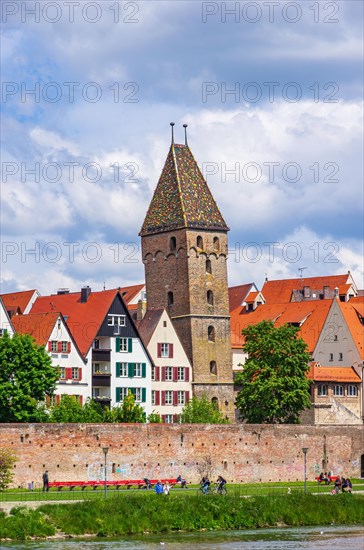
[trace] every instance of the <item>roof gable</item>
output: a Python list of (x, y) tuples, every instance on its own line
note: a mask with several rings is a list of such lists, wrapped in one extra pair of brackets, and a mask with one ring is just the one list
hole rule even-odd
[(38, 345), (46, 345), (57, 322), (60, 316), (60, 312), (49, 312), (47, 313), (32, 313), (25, 315), (19, 315), (12, 318), (13, 325), (16, 332), (22, 334), (30, 334)]

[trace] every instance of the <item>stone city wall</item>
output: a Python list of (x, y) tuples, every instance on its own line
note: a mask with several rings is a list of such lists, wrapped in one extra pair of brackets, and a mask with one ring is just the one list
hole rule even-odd
[(213, 477), (221, 474), (230, 482), (245, 482), (294, 481), (303, 479), (304, 463), (302, 448), (307, 447), (307, 477), (312, 480), (323, 470), (352, 477), (360, 477), (363, 460), (363, 426), (248, 425), (223, 426), (219, 425), (111, 424), (0, 424), (0, 447), (13, 450), (17, 456), (14, 481), (14, 486), (25, 486), (32, 481), (40, 487), (43, 470), (48, 470), (50, 481), (78, 481), (102, 479), (104, 463), (103, 447), (108, 447), (107, 462), (107, 478), (111, 480), (171, 477), (176, 477), (179, 473), (192, 482), (197, 482), (200, 475), (199, 469), (206, 458), (211, 458), (213, 466)]

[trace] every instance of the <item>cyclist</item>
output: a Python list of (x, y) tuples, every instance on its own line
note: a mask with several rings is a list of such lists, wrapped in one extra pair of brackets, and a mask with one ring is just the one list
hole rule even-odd
[(211, 482), (209, 480), (207, 476), (206, 477), (204, 476), (200, 482), (201, 488), (204, 494), (207, 494)]
[(218, 487), (218, 491), (221, 492), (223, 491), (223, 489), (227, 483), (225, 479), (220, 475), (219, 475), (217, 479)]

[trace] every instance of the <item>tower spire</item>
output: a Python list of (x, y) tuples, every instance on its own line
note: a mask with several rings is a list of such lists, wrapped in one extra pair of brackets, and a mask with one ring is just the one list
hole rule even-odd
[(173, 122), (170, 123), (171, 129), (171, 143), (174, 144), (174, 127), (175, 123)]
[(187, 137), (187, 126), (188, 126), (187, 124), (183, 124), (184, 129), (185, 133), (185, 146), (188, 146)]

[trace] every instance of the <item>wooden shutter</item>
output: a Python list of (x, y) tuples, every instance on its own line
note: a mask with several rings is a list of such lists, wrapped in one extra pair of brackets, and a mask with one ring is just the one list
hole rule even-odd
[(155, 404), (156, 406), (160, 405), (160, 391), (155, 391)]
[(146, 363), (142, 363), (142, 378), (146, 378)]
[(169, 358), (173, 358), (173, 344), (169, 344)]
[(67, 367), (65, 370), (66, 374), (66, 380), (72, 379), (72, 369), (71, 367)]
[(185, 377), (185, 381), (189, 381), (189, 371), (190, 371), (189, 367), (185, 367), (184, 370)]
[(133, 345), (133, 343), (132, 338), (128, 338), (128, 352), (131, 353), (132, 353)]
[(133, 363), (128, 363), (128, 376), (129, 378), (133, 378), (134, 376), (134, 370), (135, 364)]
[(142, 402), (145, 403), (146, 401), (146, 388), (142, 388)]
[(161, 391), (161, 404), (162, 406), (165, 405), (166, 400), (165, 391)]
[(164, 424), (166, 421), (166, 415), (161, 415), (162, 421)]
[(120, 352), (120, 337), (116, 337), (115, 341), (116, 351), (116, 352)]
[(173, 382), (177, 382), (178, 380), (178, 367), (173, 367)]
[(161, 343), (158, 343), (157, 346), (157, 357), (160, 358), (161, 358), (162, 348), (162, 347)]
[(179, 392), (175, 391), (173, 393), (173, 406), (177, 406), (178, 404), (178, 393)]
[(120, 387), (116, 387), (116, 402), (120, 402), (121, 396), (121, 389)]
[(134, 397), (135, 399), (136, 393), (136, 388), (129, 388), (129, 389)]
[(120, 377), (121, 371), (121, 364), (120, 362), (116, 362), (116, 377)]
[(155, 371), (154, 369), (155, 377), (155, 381), (159, 381), (160, 379), (160, 368), (159, 366), (155, 366)]
[(52, 351), (52, 343), (50, 340), (48, 343), (48, 351)]
[(173, 422), (175, 423), (179, 423), (180, 419), (180, 415), (179, 414), (175, 414), (174, 416), (173, 414)]
[(185, 403), (186, 405), (189, 401), (190, 395), (189, 391), (186, 391), (185, 394)]
[[(78, 377), (79, 380), (82, 380), (82, 368), (79, 368), (78, 371), (79, 376)], [(82, 399), (82, 396), (81, 397)]]
[(57, 351), (60, 352), (62, 351), (62, 343), (60, 340), (57, 345)]
[(166, 367), (161, 367), (161, 381), (165, 381), (166, 379)]
[(71, 351), (71, 342), (68, 342), (67, 347), (67, 353), (70, 353)]

